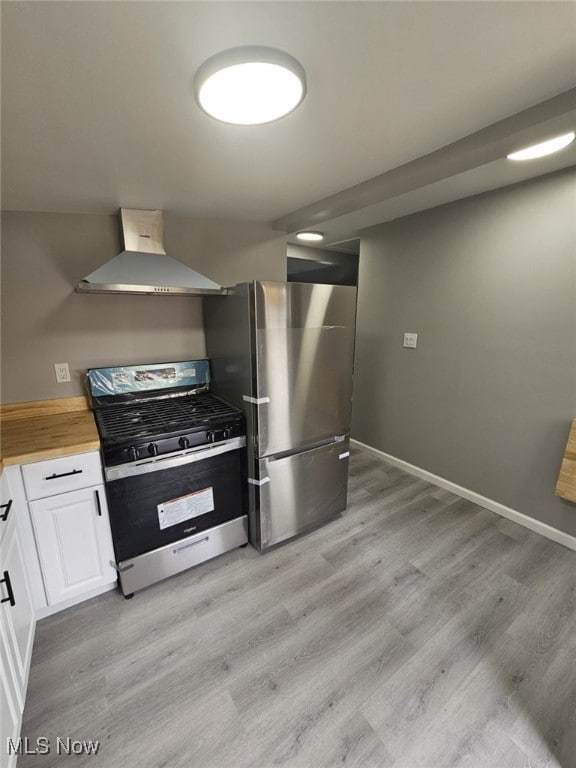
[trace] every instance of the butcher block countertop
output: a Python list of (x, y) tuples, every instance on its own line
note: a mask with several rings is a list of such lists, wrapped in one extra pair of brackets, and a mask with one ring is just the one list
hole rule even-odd
[(572, 424), (556, 488), (556, 495), (576, 503), (576, 419)]
[(85, 397), (74, 397), (54, 400), (29, 402), (0, 406), (1, 433), (0, 440), (1, 451), (0, 466), (19, 464), (94, 450), (99, 450), (100, 444), (93, 414)]

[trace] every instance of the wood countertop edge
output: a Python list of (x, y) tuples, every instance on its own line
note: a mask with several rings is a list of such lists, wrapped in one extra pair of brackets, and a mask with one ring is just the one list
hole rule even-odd
[(555, 491), (556, 495), (566, 500), (576, 503), (576, 418), (572, 423), (561, 466)]
[(77, 397), (64, 398), (49, 400), (24, 402), (0, 405), (0, 419), (5, 423), (23, 419), (38, 418), (55, 415), (91, 410), (87, 396), (75, 396)]
[(27, 463), (93, 451), (100, 450), (100, 442), (95, 422), (86, 397), (78, 397), (52, 401), (41, 401), (3, 406), (0, 412), (2, 427), (2, 442), (0, 456), (0, 467)]
[(99, 440), (89, 442), (85, 442), (72, 445), (61, 446), (50, 449), (44, 449), (33, 452), (26, 452), (14, 453), (4, 457), (0, 461), (4, 467), (29, 463), (55, 458), (60, 458), (66, 456), (100, 450), (100, 444)]

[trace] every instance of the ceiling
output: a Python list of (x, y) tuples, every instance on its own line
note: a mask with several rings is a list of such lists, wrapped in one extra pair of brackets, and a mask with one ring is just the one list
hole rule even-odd
[[(576, 2), (539, 2), (214, 2), (20, 2), (2, 2), (2, 208), (23, 211), (110, 212), (122, 207), (159, 208), (180, 214), (265, 221), (290, 234), (309, 226), (326, 231), (328, 245), (355, 238), (359, 228), (576, 163), (576, 149), (522, 166), (503, 159), (505, 152), (576, 125), (576, 47)], [(300, 108), (281, 121), (254, 127), (224, 125), (211, 119), (196, 106), (190, 85), (199, 64), (218, 51), (245, 44), (275, 46), (297, 58), (307, 71), (308, 93)]]

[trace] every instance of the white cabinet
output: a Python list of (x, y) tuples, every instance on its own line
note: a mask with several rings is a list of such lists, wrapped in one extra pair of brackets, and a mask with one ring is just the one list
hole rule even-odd
[(43, 617), (114, 587), (117, 578), (103, 477), (99, 453), (93, 451), (26, 464), (21, 467), (22, 486), (26, 492), (35, 545), (36, 558), (39, 562), (47, 606), (37, 612), (37, 616)]
[(36, 620), (112, 588), (117, 580), (104, 485), (98, 451), (5, 468), (0, 477), (0, 753), (0, 768), (15, 768), (16, 756), (7, 754), (7, 738), (17, 739), (19, 735), (31, 658)]
[(104, 486), (100, 485), (29, 502), (29, 504), (49, 606), (87, 594), (98, 588), (114, 583), (116, 579), (116, 572), (112, 564), (114, 558)]
[[(14, 767), (17, 757), (7, 755), (8, 739), (16, 739), (19, 734), (33, 644), (35, 624), (35, 611), (30, 591), (19, 522), (26, 519), (28, 513), (25, 505), (15, 503), (12, 495), (8, 494), (8, 500), (13, 499), (6, 521), (1, 520), (0, 559), (0, 751), (3, 766)], [(7, 502), (8, 482), (6, 472), (3, 472), (0, 488), (1, 502)]]
[(35, 623), (34, 608), (28, 584), (23, 552), (18, 529), (14, 522), (0, 547), (0, 582), (1, 600), (0, 607), (2, 623), (6, 631), (8, 645), (14, 664), (17, 690), (23, 703), (32, 650)]
[(18, 521), (35, 611), (36, 618), (40, 619), (113, 588), (117, 579), (102, 470), (99, 451), (91, 451), (6, 468), (14, 499), (26, 509)]
[(21, 715), (22, 711), (16, 700), (16, 693), (8, 655), (8, 644), (7, 639), (3, 632), (3, 627), (0, 621), (0, 753), (2, 757), (2, 767), (6, 761), (7, 768), (13, 768), (16, 763), (16, 755), (9, 757), (7, 753), (8, 739), (16, 740), (20, 732)]
[(6, 478), (9, 485), (12, 502), (9, 517), (15, 524), (18, 530), (19, 539), (27, 574), (28, 583), (37, 620), (40, 616), (40, 612), (46, 609), (47, 604), (46, 595), (39, 563), (36, 544), (22, 476), (21, 465), (11, 465), (4, 468), (2, 476)]

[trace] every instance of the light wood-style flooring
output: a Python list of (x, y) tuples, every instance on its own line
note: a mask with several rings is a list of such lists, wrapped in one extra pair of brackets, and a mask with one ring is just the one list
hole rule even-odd
[(238, 550), (142, 592), (129, 602), (114, 591), (38, 623), (22, 735), (101, 740), (99, 756), (69, 757), (54, 755), (19, 757), (18, 768), (72, 767), (79, 768), (384, 768), (576, 768), (576, 552), (571, 551), (452, 494), (406, 474), (364, 451), (353, 451), (348, 509), (341, 519), (263, 556), (250, 548)]

